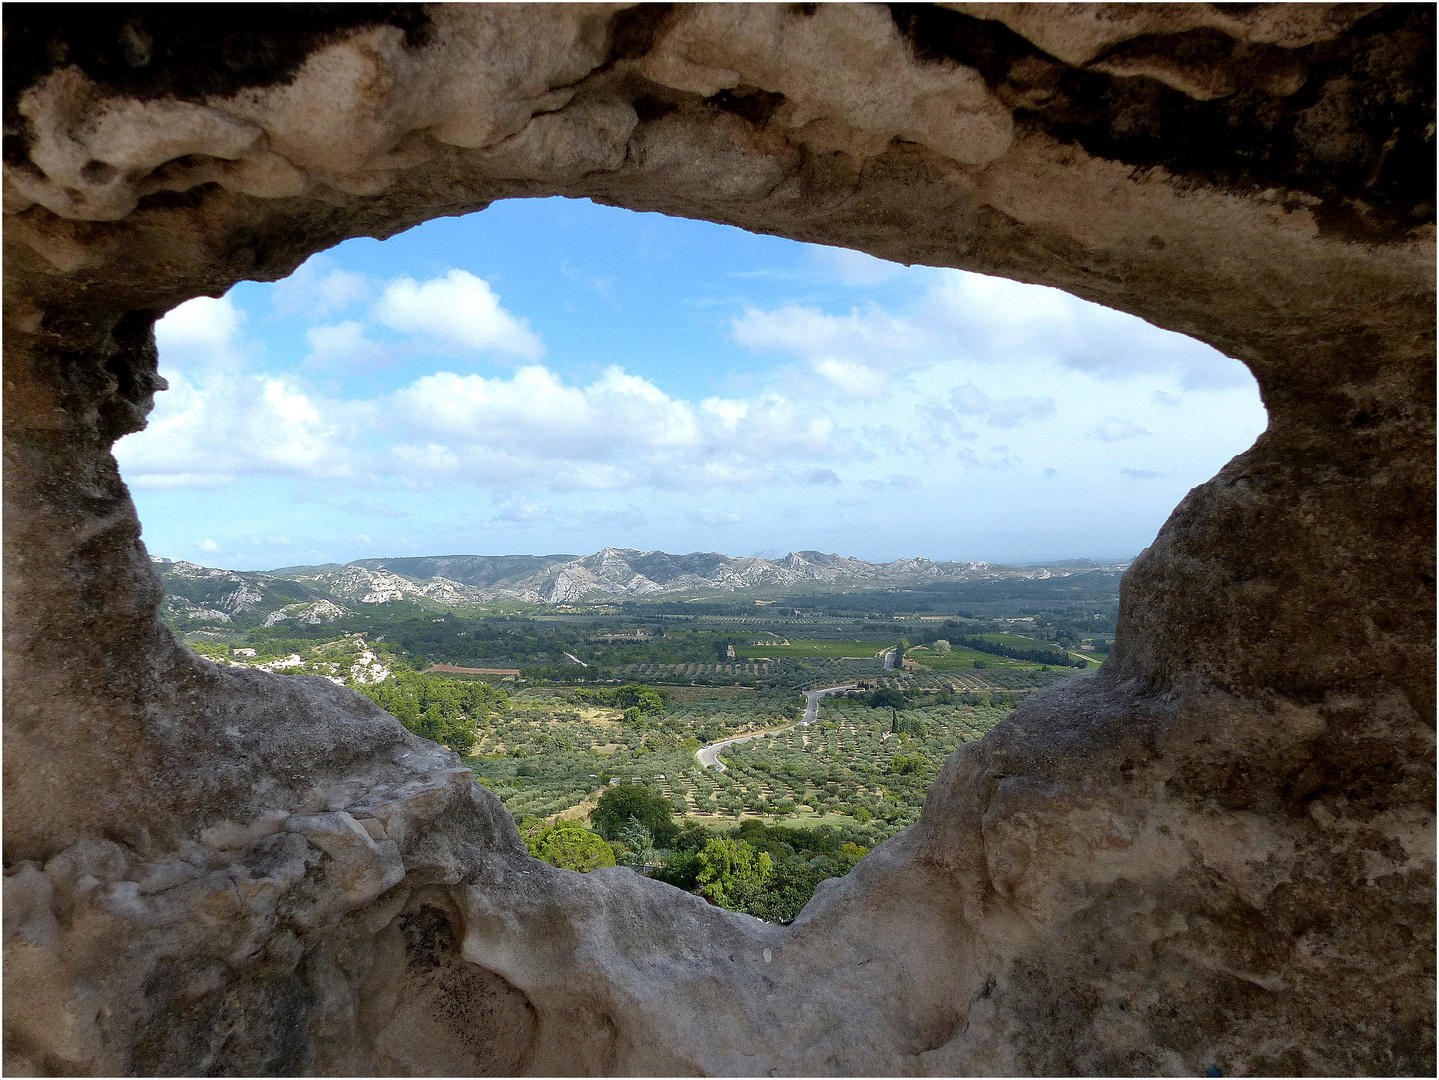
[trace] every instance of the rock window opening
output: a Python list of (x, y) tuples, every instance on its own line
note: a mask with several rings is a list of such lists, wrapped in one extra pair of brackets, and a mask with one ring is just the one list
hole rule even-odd
[[(106, 5), (81, 24), (46, 4), (7, 8), (5, 207), (5, 1068), (37, 1074), (774, 1074), (831, 1075), (1434, 1074), (1433, 8), (1426, 5), (504, 5)], [(972, 524), (943, 505), (920, 466), (865, 472), (864, 441), (942, 429), (950, 446), (1016, 477), (1068, 399), (1051, 386), (992, 387), (976, 376), (926, 383), (891, 357), (915, 310), (788, 295), (832, 320), (786, 321), (765, 301), (715, 322), (793, 369), (794, 384), (720, 378), (714, 357), (670, 356), (652, 372), (631, 359), (660, 320), (636, 320), (614, 373), (561, 368), (562, 341), (517, 301), (516, 281), (456, 260), (369, 274), (374, 296), (345, 310), (355, 269), (305, 261), (357, 237), (422, 237), (435, 219), (496, 223), (522, 200), (560, 197), (988, 277), (993, 315), (1011, 280), (1040, 284), (1206, 343), (1251, 371), (1268, 414), (1128, 552), (1110, 655), (1099, 671), (1036, 694), (940, 764), (917, 822), (824, 884), (789, 926), (733, 912), (620, 866), (575, 874), (531, 858), (513, 817), (458, 759), (334, 682), (203, 661), (163, 625), (166, 588), (126, 478), (157, 541), (164, 498), (199, 517), (280, 475), (288, 520), (335, 518), (376, 544), (421, 514), (398, 499), (335, 500), (341, 481), (387, 462), (396, 493), (508, 474), (515, 489), (464, 508), (496, 527), (650, 528), (660, 514), (624, 491), (630, 475), (732, 481), (805, 455), (784, 437), (821, 439), (784, 490), (794, 500), (884, 499), (945, 527), (913, 538), (933, 550)], [(264, 354), (240, 283), (285, 278), (310, 273), (296, 352)], [(397, 373), (406, 334), (451, 350), (502, 342), (509, 368)], [(1097, 456), (1177, 432), (1118, 408), (1101, 410), (1070, 441)], [(850, 423), (841, 413), (908, 379), (921, 387), (928, 425)], [(674, 772), (632, 768), (664, 718), (637, 695), (609, 750), (627, 756), (619, 787)], [(558, 400), (544, 449), (568, 464), (501, 456), (506, 422)], [(683, 504), (681, 527), (722, 539), (748, 511), (737, 494)], [(153, 323), (166, 350), (180, 338), (220, 362), (176, 370), (150, 432), (140, 432), (160, 386)], [(889, 775), (915, 777), (916, 710), (873, 702), (907, 746)], [(1179, 477), (1157, 451), (1154, 461), (1113, 460), (1139, 493)], [(344, 358), (351, 392), (295, 390), (328, 357)], [(855, 808), (854, 776), (825, 772), (814, 798)], [(715, 783), (729, 797), (758, 751), (739, 747)], [(600, 454), (573, 418), (588, 409), (615, 428)], [(802, 419), (747, 429), (783, 391)], [(1091, 512), (1057, 463), (1052, 481), (1078, 521)], [(604, 275), (572, 261), (576, 289), (601, 301)], [(1003, 344), (1046, 315), (1039, 303), (990, 337)], [(143, 449), (167, 422), (189, 457)], [(1062, 353), (1078, 380), (1112, 354)], [(440, 636), (451, 616), (415, 602), (426, 634)], [(233, 538), (204, 533), (194, 557), (227, 555)], [(517, 496), (538, 479), (580, 495)], [(555, 720), (543, 734), (574, 742), (576, 722)], [(196, 590), (192, 608), (230, 614)]]

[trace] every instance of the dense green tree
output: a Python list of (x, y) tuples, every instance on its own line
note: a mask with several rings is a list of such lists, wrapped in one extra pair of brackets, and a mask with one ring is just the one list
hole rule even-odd
[(618, 840), (632, 817), (649, 830), (656, 844), (666, 848), (679, 832), (672, 820), (672, 809), (668, 799), (658, 792), (642, 784), (623, 784), (613, 787), (601, 796), (590, 816), (591, 827), (607, 840)]
[(726, 839), (713, 839), (698, 854), (699, 869), (697, 881), (704, 895), (719, 906), (740, 910), (743, 903), (757, 893), (772, 873), (773, 863), (769, 854), (759, 851), (742, 840)]
[(712, 830), (701, 823), (691, 819), (683, 822), (670, 846), (673, 851), (695, 854), (704, 847), (715, 835)]
[(655, 879), (687, 891), (694, 891), (698, 886), (698, 875), (700, 867), (697, 851), (672, 851), (661, 866), (654, 871), (652, 875)]
[(610, 847), (599, 835), (572, 823), (560, 823), (539, 833), (533, 840), (527, 839), (527, 846), (533, 856), (562, 869), (585, 873), (603, 866), (612, 866), (617, 863)]
[(902, 709), (907, 707), (908, 700), (903, 691), (885, 687), (880, 687), (871, 692), (865, 699), (871, 708), (883, 708)]
[(772, 873), (760, 889), (748, 898), (745, 908), (747, 913), (771, 922), (788, 922), (793, 920), (810, 900), (819, 884), (829, 876), (823, 867), (812, 865), (800, 857), (790, 857), (775, 862)]

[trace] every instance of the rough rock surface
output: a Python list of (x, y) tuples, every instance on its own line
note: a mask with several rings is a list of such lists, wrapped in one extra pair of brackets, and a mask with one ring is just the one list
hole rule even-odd
[[(105, 6), (78, 20), (61, 4), (7, 10), (5, 85), (5, 1057), (13, 1074), (1012, 1073), (1434, 1073), (1433, 9), (1427, 5), (607, 5)], [(109, 444), (141, 426), (158, 389), (152, 321), (185, 298), (285, 275), (314, 250), (508, 199), (557, 193), (1052, 285), (1198, 337), (1247, 362), (1258, 378), (1272, 423), (1254, 447), (1188, 496), (1126, 578), (1115, 654), (1102, 672), (1040, 696), (947, 763), (919, 822), (820, 893), (791, 927), (763, 925), (621, 870), (575, 876), (527, 859), (507, 815), (444, 753), (330, 683), (218, 669), (179, 646), (156, 618), (161, 593)]]

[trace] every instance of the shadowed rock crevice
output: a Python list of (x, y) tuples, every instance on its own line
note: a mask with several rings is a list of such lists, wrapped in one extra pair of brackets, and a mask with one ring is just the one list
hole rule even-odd
[(1055, 58), (971, 4), (969, 14), (930, 4), (891, 4), (891, 14), (918, 57), (932, 63), (951, 62), (972, 66), (1015, 114), (1016, 124), (1103, 158), (1142, 168), (1160, 168), (1193, 184), (1255, 195), (1273, 190), (1290, 210), (1310, 206), (1320, 227), (1359, 240), (1398, 240), (1434, 220), (1433, 100), (1434, 11), (1425, 5), (1352, 5), (1337, 18), (1354, 20), (1342, 35), (1296, 48), (1246, 42), (1210, 25), (1165, 35), (1143, 34), (1113, 43), (1076, 68)]
[[(5, 109), (5, 1056), (13, 1072), (379, 1075), (1259, 1073), (1431, 1074), (1434, 1068), (1433, 9), (1422, 5), (699, 5), (110, 7), (80, 26), (40, 7), (7, 11)], [(221, 670), (179, 646), (157, 617), (162, 592), (109, 444), (141, 426), (159, 390), (152, 322), (185, 299), (288, 274), (314, 251), (514, 197), (580, 197), (1053, 286), (1197, 337), (1250, 365), (1272, 421), (1256, 445), (1188, 495), (1124, 580), (1116, 648), (1102, 671), (1040, 694), (946, 763), (918, 824), (877, 849), (783, 928), (734, 914), (620, 868), (576, 876), (528, 859), (511, 818), (450, 753), (411, 735), (367, 700), (324, 681)]]

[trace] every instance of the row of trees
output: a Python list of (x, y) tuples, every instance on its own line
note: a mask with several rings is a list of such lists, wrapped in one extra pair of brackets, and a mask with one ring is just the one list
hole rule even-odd
[(990, 641), (982, 637), (974, 636), (960, 639), (960, 644), (972, 650), (1014, 659), (1056, 666), (1062, 666), (1085, 668), (1089, 666), (1085, 660), (1073, 657), (1056, 649), (1018, 647)]

